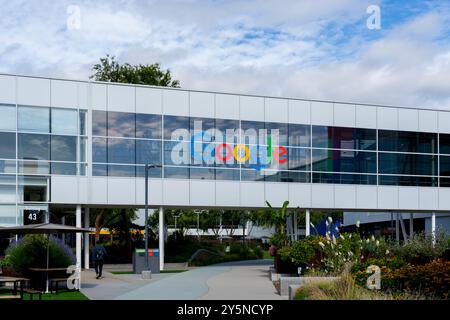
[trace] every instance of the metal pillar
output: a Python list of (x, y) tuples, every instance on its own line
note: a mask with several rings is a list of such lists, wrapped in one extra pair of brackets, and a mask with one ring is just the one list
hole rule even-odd
[[(64, 225), (65, 225), (65, 217), (64, 215), (61, 219), (61, 224)], [(62, 233), (62, 242), (65, 243), (65, 235), (66, 234)]]
[[(90, 238), (89, 233), (85, 233), (84, 236), (84, 255), (85, 269), (88, 270), (89, 270), (89, 260)], [(90, 215), (89, 208), (85, 208), (84, 221), (84, 226), (85, 228), (89, 228), (90, 226)]]
[(409, 234), (410, 241), (412, 241), (414, 237), (414, 233), (413, 220), (413, 213), (410, 213), (409, 225), (409, 229), (410, 235)]
[(164, 270), (164, 208), (162, 207), (160, 207), (159, 212), (159, 254), (160, 266), (160, 270)]
[(399, 228), (399, 215), (400, 214), (396, 213), (396, 220), (395, 229), (396, 237), (396, 241), (398, 244), (400, 239)]
[(294, 237), (295, 239), (293, 240), (297, 241), (298, 239), (298, 220), (297, 222), (298, 218), (298, 214), (296, 210), (294, 213)]
[(305, 228), (305, 235), (306, 237), (310, 235), (310, 209), (306, 209), (305, 218), (305, 222), (306, 220), (305, 225), (306, 225)]
[(433, 212), (431, 218), (431, 231), (433, 246), (435, 245), (436, 239), (436, 216), (435, 212)]
[[(82, 247), (82, 237), (81, 233), (76, 233), (76, 260), (77, 268), (81, 269)], [(82, 227), (81, 220), (82, 222), (81, 211), (81, 205), (77, 205), (76, 208), (76, 225), (77, 229)]]

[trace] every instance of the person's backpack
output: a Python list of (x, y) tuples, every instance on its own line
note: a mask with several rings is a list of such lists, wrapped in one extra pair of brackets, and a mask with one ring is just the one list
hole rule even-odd
[(95, 256), (96, 260), (103, 260), (104, 258), (104, 250), (100, 248), (99, 247), (96, 251)]

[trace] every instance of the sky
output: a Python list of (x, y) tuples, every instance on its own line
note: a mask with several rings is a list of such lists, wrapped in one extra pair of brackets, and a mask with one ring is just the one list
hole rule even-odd
[[(398, 0), (276, 0), (98, 0), (94, 1), (82, 0), (0, 0), (0, 73), (6, 73), (88, 80), (94, 64), (107, 54), (114, 56), (120, 63), (143, 64), (160, 63), (164, 69), (170, 69), (183, 88), (250, 94), (430, 108), (450, 109), (450, 1)], [(368, 28), (374, 21), (372, 7), (377, 6), (380, 10), (379, 28)]]

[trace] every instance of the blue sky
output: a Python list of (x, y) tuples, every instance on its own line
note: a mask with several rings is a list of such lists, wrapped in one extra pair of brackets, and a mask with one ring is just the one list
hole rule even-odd
[[(0, 72), (81, 79), (88, 79), (93, 64), (106, 54), (115, 55), (120, 62), (139, 63), (161, 63), (164, 68), (169, 68), (185, 88), (281, 96), (412, 106), (450, 108), (450, 1), (316, 0), (234, 0), (222, 1), (168, 0), (164, 1), (120, 0), (72, 0), (68, 1), (34, 0), (0, 0), (2, 15), (0, 22)], [(381, 12), (381, 30), (369, 30), (365, 24), (369, 16), (365, 10), (371, 5), (379, 5)], [(70, 4), (80, 8), (80, 29), (70, 29), (67, 23), (72, 17), (67, 11)]]

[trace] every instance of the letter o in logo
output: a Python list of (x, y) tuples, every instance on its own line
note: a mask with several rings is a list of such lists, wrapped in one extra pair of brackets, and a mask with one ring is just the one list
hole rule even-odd
[[(216, 148), (216, 155), (218, 159), (225, 162), (226, 161), (230, 159), (233, 155), (233, 151), (231, 147), (227, 144), (223, 143), (224, 144), (219, 144)], [(224, 158), (221, 154), (221, 150), (224, 148), (226, 148), (227, 152), (225, 157)]]
[[(242, 163), (248, 160), (250, 156), (250, 152), (249, 148), (245, 145), (241, 144), (239, 144), (235, 146), (234, 151), (234, 156), (237, 161)], [(244, 157), (241, 157), (239, 154), (239, 150), (242, 149), (245, 151)]]

